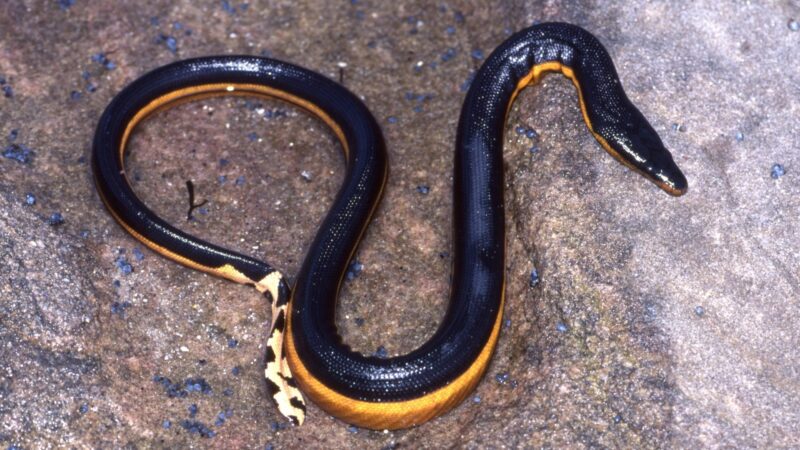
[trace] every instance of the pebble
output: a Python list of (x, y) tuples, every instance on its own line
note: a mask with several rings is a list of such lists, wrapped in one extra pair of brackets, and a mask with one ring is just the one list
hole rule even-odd
[(153, 380), (155, 382), (161, 384), (164, 389), (166, 395), (170, 398), (176, 398), (174, 397), (182, 398), (187, 396), (188, 392), (183, 389), (182, 383), (173, 383), (169, 378), (159, 375), (154, 375)]
[(237, 9), (233, 6), (232, 6), (228, 0), (222, 0), (221, 2), (221, 6), (223, 10), (224, 11), (231, 15), (235, 15), (237, 11)]
[(286, 117), (288, 113), (285, 110), (281, 109), (273, 109), (269, 110), (265, 110), (263, 113), (264, 117), (268, 119), (275, 118)]
[(772, 165), (770, 177), (774, 179), (778, 179), (783, 176), (786, 172), (784, 168), (781, 164), (776, 163), (777, 164)]
[(224, 411), (220, 411), (222, 412), (218, 413), (217, 418), (215, 424), (216, 426), (220, 426), (228, 419), (233, 416), (233, 412), (231, 409), (227, 409)]
[(132, 251), (135, 260), (138, 262), (142, 261), (144, 259), (144, 255), (142, 251), (137, 247), (134, 247)]
[(272, 431), (280, 431), (288, 428), (290, 423), (274, 421), (270, 424)]
[(697, 305), (694, 310), (695, 314), (699, 317), (701, 317), (705, 314), (705, 310), (703, 306)]
[(537, 269), (533, 268), (530, 273), (529, 284), (530, 287), (534, 287), (538, 285), (540, 281), (539, 275)]
[(110, 307), (111, 313), (118, 315), (124, 319), (125, 311), (133, 305), (128, 301), (122, 302), (113, 301)]
[(177, 51), (177, 40), (173, 37), (172, 36), (168, 36), (165, 40), (165, 44), (170, 51), (174, 53)]
[(23, 164), (27, 164), (31, 163), (35, 154), (33, 150), (26, 146), (22, 144), (12, 143), (5, 147), (3, 151), (3, 157), (14, 160), (18, 162)]
[(92, 55), (91, 60), (104, 66), (108, 71), (112, 70), (116, 68), (116, 64), (110, 60), (108, 58), (103, 52)]
[(177, 53), (177, 39), (172, 36), (161, 33), (156, 40), (159, 43), (163, 43), (167, 48), (167, 49), (173, 53)]
[(58, 226), (63, 224), (65, 220), (64, 219), (62, 214), (58, 212), (53, 212), (48, 219), (48, 224), (52, 226)]
[(128, 275), (133, 272), (133, 268), (124, 256), (119, 256), (116, 260), (116, 264), (117, 268), (121, 271), (123, 275)]
[(357, 260), (353, 260), (349, 266), (346, 275), (346, 280), (351, 281), (357, 277), (363, 269), (364, 265)]
[(185, 420), (181, 422), (181, 426), (185, 429), (191, 434), (198, 434), (205, 438), (212, 438), (217, 435), (213, 430), (209, 429), (206, 425), (201, 422), (196, 421)]
[(224, 424), (225, 421), (224, 414), (222, 411), (221, 413), (219, 413), (217, 417), (214, 425), (218, 427)]
[(452, 59), (456, 56), (457, 52), (456, 49), (451, 47), (446, 50), (441, 56), (441, 58), (440, 58), (442, 62), (446, 62)]
[(187, 378), (184, 382), (185, 387), (187, 392), (200, 392), (204, 394), (210, 394), (214, 391), (204, 378)]

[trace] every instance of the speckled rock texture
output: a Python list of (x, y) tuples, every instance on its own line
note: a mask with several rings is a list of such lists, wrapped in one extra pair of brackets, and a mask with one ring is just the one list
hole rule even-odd
[[(524, 448), (545, 447), (705, 448), (800, 447), (800, 187), (800, 75), (796, 62), (800, 36), (799, 2), (675, 1), (324, 1), (158, 1), (11, 0), (0, 3), (0, 404), (0, 448)], [(143, 72), (180, 58), (225, 53), (263, 54), (289, 61), (338, 79), (364, 99), (383, 127), (390, 154), (391, 172), (384, 201), (356, 256), (363, 268), (345, 283), (337, 320), (345, 340), (361, 352), (395, 355), (414, 349), (432, 334), (446, 307), (450, 269), (452, 148), (459, 109), (470, 75), (504, 38), (537, 21), (575, 22), (596, 34), (612, 54), (627, 92), (659, 132), (689, 179), (689, 194), (674, 199), (609, 158), (583, 126), (574, 88), (564, 77), (552, 76), (521, 94), (509, 115), (505, 154), (508, 238), (506, 322), (489, 372), (472, 397), (444, 417), (410, 430), (379, 433), (353, 428), (310, 406), (306, 425), (290, 428), (269, 404), (262, 375), (269, 307), (255, 290), (186, 269), (144, 248), (113, 221), (95, 192), (88, 161), (95, 122), (114, 94)], [(266, 260), (293, 277), (342, 177), (343, 164), (338, 143), (321, 122), (284, 103), (254, 99), (218, 98), (181, 105), (144, 122), (133, 137), (128, 165), (137, 194), (162, 217), (204, 238)], [(197, 199), (208, 201), (187, 222), (187, 179), (195, 184)]]

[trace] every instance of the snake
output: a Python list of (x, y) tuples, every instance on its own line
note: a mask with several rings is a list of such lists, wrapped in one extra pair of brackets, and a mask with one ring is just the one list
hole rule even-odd
[[(113, 98), (100, 117), (93, 142), (92, 168), (97, 190), (108, 211), (124, 230), (155, 252), (188, 267), (255, 287), (271, 305), (272, 318), (266, 344), (265, 369), (266, 390), (281, 414), (299, 426), (307, 415), (305, 396), (324, 411), (354, 426), (382, 430), (417, 426), (454, 408), (475, 388), (486, 371), (499, 338), (505, 300), (505, 249), (503, 143), (508, 112), (520, 92), (552, 72), (564, 74), (575, 86), (584, 122), (603, 150), (671, 195), (679, 196), (687, 192), (688, 183), (654, 128), (626, 96), (611, 58), (597, 38), (579, 26), (563, 23), (541, 23), (517, 32), (497, 47), (477, 70), (465, 96), (456, 134), (453, 180), (452, 281), (448, 307), (436, 331), (426, 342), (406, 354), (384, 358), (353, 351), (341, 338), (334, 323), (337, 298), (348, 267), (382, 196), (388, 175), (388, 156), (381, 128), (362, 100), (338, 83), (318, 73), (272, 58), (243, 55), (213, 56), (182, 60), (154, 69), (127, 85)], [(157, 217), (134, 193), (125, 171), (126, 147), (137, 124), (154, 113), (186, 101), (228, 95), (276, 99), (294, 105), (325, 122), (340, 142), (346, 163), (344, 179), (308, 250), (292, 288), (283, 273), (264, 262), (197, 238)]]

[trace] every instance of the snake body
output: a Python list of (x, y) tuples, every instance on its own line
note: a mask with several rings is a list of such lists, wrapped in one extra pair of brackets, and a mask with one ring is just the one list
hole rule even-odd
[[(503, 136), (508, 112), (518, 93), (548, 72), (560, 72), (569, 78), (577, 89), (583, 118), (600, 145), (619, 161), (638, 172), (672, 195), (682, 195), (687, 189), (686, 180), (653, 128), (625, 95), (609, 55), (597, 39), (579, 26), (548, 22), (525, 29), (502, 43), (479, 68), (464, 100), (457, 131), (453, 183), (453, 273), (449, 307), (436, 333), (422, 346), (405, 355), (384, 359), (355, 353), (341, 341), (334, 323), (336, 301), (345, 271), (380, 200), (388, 173), (385, 145), (379, 125), (361, 101), (342, 86), (314, 72), (284, 62), (252, 56), (222, 56), (184, 60), (156, 69), (133, 82), (115, 97), (100, 118), (94, 142), (93, 165), (98, 192), (112, 215), (128, 232), (155, 251), (189, 267), (254, 286), (269, 298), (273, 313), (265, 369), (269, 393), (282, 413), (299, 425), (305, 417), (305, 405), (301, 391), (325, 411), (351, 424), (374, 429), (393, 429), (417, 425), (443, 413), (460, 403), (479, 381), (487, 367), (499, 335), (504, 299), (504, 263)], [(124, 174), (125, 147), (135, 126), (153, 112), (178, 102), (217, 95), (263, 96), (283, 100), (303, 108), (327, 123), (341, 142), (347, 162), (344, 181), (307, 254), (291, 294), (283, 275), (266, 263), (213, 245), (179, 230), (159, 218), (135, 196)]]

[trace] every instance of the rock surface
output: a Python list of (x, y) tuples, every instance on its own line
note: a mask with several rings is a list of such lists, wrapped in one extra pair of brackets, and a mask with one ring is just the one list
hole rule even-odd
[[(0, 441), (2, 448), (218, 447), (222, 448), (619, 447), (800, 447), (800, 264), (800, 127), (800, 75), (795, 62), (800, 36), (800, 7), (795, 2), (547, 1), (504, 1), (490, 7), (481, 2), (273, 1), (28, 2), (13, 0), (0, 4), (0, 143), (13, 151), (0, 160)], [(673, 199), (606, 156), (583, 126), (574, 90), (567, 80), (553, 75), (521, 95), (510, 113), (506, 137), (508, 253), (506, 322), (490, 370), (471, 398), (445, 416), (415, 429), (386, 433), (354, 429), (311, 406), (306, 426), (290, 429), (267, 401), (262, 371), (268, 307), (254, 290), (186, 269), (142, 247), (111, 219), (95, 192), (88, 162), (95, 122), (114, 94), (143, 72), (180, 58), (221, 53), (263, 54), (290, 61), (338, 79), (363, 98), (382, 125), (390, 152), (391, 172), (384, 201), (356, 256), (364, 269), (345, 284), (337, 322), (346, 341), (362, 352), (394, 355), (414, 349), (433, 333), (446, 305), (450, 265), (452, 144), (464, 87), (484, 57), (510, 33), (537, 21), (570, 21), (593, 31), (612, 54), (628, 94), (655, 126), (690, 180), (689, 194)], [(264, 259), (293, 276), (344, 172), (337, 142), (323, 124), (285, 103), (222, 97), (180, 106), (143, 123), (134, 137), (128, 165), (136, 191), (162, 217), (206, 239)], [(208, 204), (187, 223), (187, 179)]]

